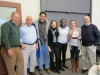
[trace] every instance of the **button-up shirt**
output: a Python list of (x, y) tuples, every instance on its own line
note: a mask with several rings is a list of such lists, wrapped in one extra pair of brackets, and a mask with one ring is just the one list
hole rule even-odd
[(37, 39), (37, 36), (36, 29), (33, 25), (29, 26), (26, 24), (21, 27), (20, 28), (20, 42), (24, 43), (31, 44), (35, 43)]

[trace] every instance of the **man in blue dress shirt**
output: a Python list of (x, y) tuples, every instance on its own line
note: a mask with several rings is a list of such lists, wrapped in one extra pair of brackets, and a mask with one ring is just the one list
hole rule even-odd
[(27, 16), (26, 20), (26, 24), (25, 24), (21, 27), (20, 28), (20, 36), (21, 48), (24, 60), (24, 71), (23, 75), (27, 75), (27, 66), (29, 58), (30, 58), (30, 62), (29, 60), (30, 64), (29, 62), (30, 66), (29, 64), (30, 68), (29, 66), (30, 70), (30, 74), (32, 75), (36, 75), (36, 73), (34, 71), (35, 66), (36, 62), (36, 50), (38, 49), (37, 36), (36, 27), (33, 25), (32, 24), (33, 21), (31, 16)]

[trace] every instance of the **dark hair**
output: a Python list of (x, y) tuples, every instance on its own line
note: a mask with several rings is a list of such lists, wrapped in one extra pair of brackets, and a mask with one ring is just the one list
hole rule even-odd
[(45, 14), (46, 17), (46, 12), (40, 12), (39, 17), (41, 14)]
[(58, 31), (57, 22), (54, 20), (52, 20), (50, 24), (50, 29), (52, 29), (52, 25), (51, 27), (52, 22), (56, 22), (56, 28), (55, 28), (58, 33)]
[[(66, 19), (61, 19), (60, 22), (60, 26), (63, 27), (62, 25), (62, 21), (65, 20), (66, 23)], [(66, 25), (65, 24), (65, 26), (66, 26)]]
[(64, 20), (66, 21), (66, 19), (62, 19), (61, 18), (60, 23)]

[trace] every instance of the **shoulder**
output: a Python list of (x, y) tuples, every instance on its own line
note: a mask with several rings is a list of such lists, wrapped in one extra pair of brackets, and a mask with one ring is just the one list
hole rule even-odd
[(98, 27), (94, 24), (91, 24), (92, 27)]
[(47, 24), (50, 24), (50, 22), (46, 19)]
[(67, 25), (66, 28), (68, 31), (70, 29)]
[(69, 28), (68, 32), (71, 32), (72, 30), (73, 29)]
[(84, 26), (83, 24), (81, 27), (81, 30)]
[(21, 26), (20, 27), (21, 30), (26, 28), (26, 24), (25, 24)]
[(48, 30), (49, 35), (51, 32), (50, 27)]
[(38, 19), (34, 21), (34, 24), (38, 24), (39, 19)]
[(77, 27), (79, 33), (81, 33), (81, 28)]
[(67, 31), (69, 31), (69, 27), (67, 25), (64, 29)]
[(78, 30), (81, 30), (81, 28), (77, 27)]
[(58, 31), (61, 27), (60, 26), (56, 28), (58, 28)]
[(6, 22), (0, 27), (2, 28), (6, 28), (10, 26), (10, 22)]
[(65, 27), (69, 29), (69, 27), (67, 26)]

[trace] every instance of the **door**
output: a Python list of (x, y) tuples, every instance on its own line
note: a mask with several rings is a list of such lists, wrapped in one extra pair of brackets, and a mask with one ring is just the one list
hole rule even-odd
[[(8, 75), (6, 67), (3, 59), (1, 55), (1, 47), (2, 49), (1, 40), (1, 28), (2, 24), (10, 20), (11, 14), (14, 12), (18, 12), (20, 15), (21, 17), (21, 4), (17, 3), (13, 3), (9, 2), (0, 1), (0, 75)], [(21, 23), (21, 18), (20, 20), (20, 25)]]

